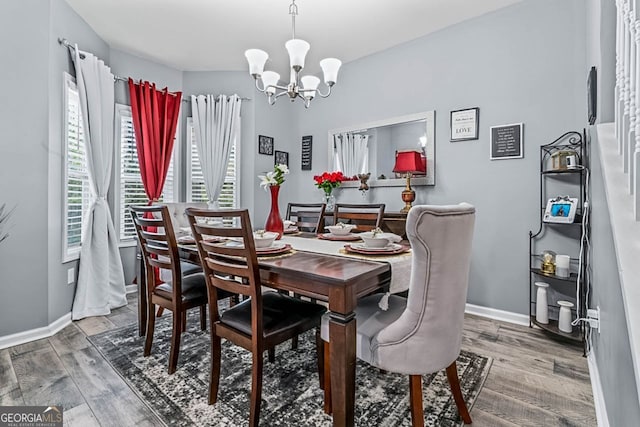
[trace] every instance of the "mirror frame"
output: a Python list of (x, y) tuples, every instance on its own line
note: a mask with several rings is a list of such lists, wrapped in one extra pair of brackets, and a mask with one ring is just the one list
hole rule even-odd
[[(367, 129), (387, 126), (423, 120), (426, 120), (426, 124), (427, 144), (425, 148), (427, 159), (427, 174), (423, 177), (411, 177), (411, 186), (435, 186), (435, 110), (431, 110), (422, 112), (354, 125), (328, 130), (328, 170), (332, 170), (333, 166), (333, 135), (339, 133), (362, 131)], [(368, 182), (369, 187), (402, 187), (406, 186), (406, 178), (399, 178), (377, 179), (373, 177)], [(360, 181), (344, 181), (340, 187), (359, 187)]]

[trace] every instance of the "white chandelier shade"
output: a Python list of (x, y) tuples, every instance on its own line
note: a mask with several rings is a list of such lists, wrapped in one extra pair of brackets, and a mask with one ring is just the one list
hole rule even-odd
[(335, 58), (326, 58), (319, 62), (324, 76), (324, 82), (329, 90), (324, 94), (319, 90), (320, 78), (309, 75), (300, 77), (299, 73), (305, 67), (305, 59), (310, 47), (309, 43), (295, 37), (295, 18), (297, 11), (296, 0), (292, 0), (289, 11), (292, 17), (292, 29), (293, 37), (284, 44), (289, 55), (291, 72), (289, 84), (285, 86), (279, 86), (280, 74), (270, 71), (263, 71), (268, 57), (267, 52), (259, 49), (250, 49), (244, 52), (249, 65), (249, 73), (255, 80), (257, 89), (267, 95), (269, 104), (273, 105), (278, 98), (286, 94), (292, 102), (299, 97), (304, 101), (305, 108), (309, 107), (311, 100), (317, 95), (326, 98), (331, 94), (331, 88), (337, 81), (338, 73), (342, 64), (340, 60)]

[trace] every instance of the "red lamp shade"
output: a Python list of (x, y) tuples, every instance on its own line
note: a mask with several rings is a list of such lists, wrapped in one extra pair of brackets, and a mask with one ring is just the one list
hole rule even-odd
[(403, 173), (426, 173), (426, 158), (419, 151), (411, 150), (406, 151), (397, 151), (395, 165), (392, 172)]

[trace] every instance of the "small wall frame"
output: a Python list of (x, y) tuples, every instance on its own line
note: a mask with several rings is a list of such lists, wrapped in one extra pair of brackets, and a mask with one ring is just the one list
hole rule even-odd
[(259, 155), (260, 154), (269, 155), (273, 155), (274, 153), (274, 138), (269, 136), (259, 135), (258, 140)]
[(494, 126), (490, 127), (490, 160), (513, 159), (524, 158), (523, 143), (523, 123), (515, 123), (506, 125)]
[(274, 159), (274, 163), (275, 165), (282, 164), (289, 166), (289, 152), (279, 151), (275, 151)]
[(479, 108), (477, 107), (452, 111), (450, 113), (450, 142), (472, 140), (477, 140), (479, 137)]

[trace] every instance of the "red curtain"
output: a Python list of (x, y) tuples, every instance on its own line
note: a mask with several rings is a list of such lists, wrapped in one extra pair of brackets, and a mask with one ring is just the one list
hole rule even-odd
[(167, 88), (157, 90), (155, 84), (145, 82), (135, 83), (130, 77), (129, 84), (131, 105), (138, 157), (143, 185), (150, 204), (158, 200), (161, 196), (171, 158), (182, 96), (182, 92), (169, 92)]

